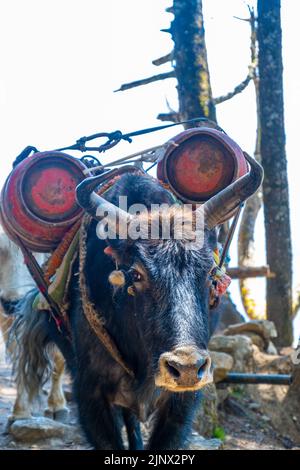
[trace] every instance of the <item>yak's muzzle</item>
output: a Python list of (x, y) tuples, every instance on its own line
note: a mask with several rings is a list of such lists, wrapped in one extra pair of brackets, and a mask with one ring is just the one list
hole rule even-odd
[(200, 350), (193, 346), (180, 346), (169, 352), (163, 353), (159, 359), (159, 369), (155, 379), (155, 384), (158, 386), (174, 392), (194, 391), (200, 389), (213, 381), (213, 377), (211, 369), (211, 359), (208, 352), (205, 350)]

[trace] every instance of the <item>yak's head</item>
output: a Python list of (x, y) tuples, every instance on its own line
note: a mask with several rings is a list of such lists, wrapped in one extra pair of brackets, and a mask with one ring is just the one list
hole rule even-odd
[[(117, 317), (111, 321), (116, 323), (116, 329), (123, 330), (127, 345), (122, 344), (120, 350), (124, 345), (124, 356), (130, 357), (132, 351), (144, 361), (144, 369), (154, 377), (156, 385), (174, 392), (197, 390), (212, 381), (211, 359), (207, 350), (209, 335), (208, 316), (209, 274), (213, 266), (214, 228), (219, 224), (245, 200), (256, 191), (262, 180), (262, 169), (254, 160), (247, 156), (252, 170), (191, 214), (177, 207), (171, 207), (149, 213), (147, 210), (135, 215), (123, 211), (95, 193), (94, 188), (102, 181), (103, 175), (85, 180), (77, 188), (77, 198), (80, 205), (95, 218), (101, 222), (100, 227), (110, 218), (118, 234), (117, 240), (109, 238), (105, 253), (111, 256), (116, 265), (107, 278), (112, 286)], [(134, 236), (130, 227), (138, 227), (139, 237)], [(197, 216), (204, 224), (197, 225)], [(168, 227), (167, 236), (165, 231), (166, 223)], [(126, 237), (123, 228), (127, 227)]]

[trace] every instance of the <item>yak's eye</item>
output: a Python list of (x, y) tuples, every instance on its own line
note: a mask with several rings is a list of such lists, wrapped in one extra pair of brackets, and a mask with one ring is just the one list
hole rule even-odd
[(142, 280), (142, 276), (137, 270), (133, 270), (132, 273), (132, 281), (135, 282), (141, 282)]

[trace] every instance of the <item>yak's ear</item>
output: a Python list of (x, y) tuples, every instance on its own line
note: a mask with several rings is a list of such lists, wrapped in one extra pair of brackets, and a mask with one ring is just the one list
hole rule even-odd
[(113, 248), (111, 248), (113, 247), (109, 245), (104, 249), (104, 253), (109, 256), (113, 258), (117, 257), (116, 256), (116, 254)]
[(111, 245), (110, 244), (104, 249), (104, 253), (111, 258), (112, 258), (112, 260), (118, 263), (120, 263), (120, 256), (116, 249)]
[(127, 244), (125, 240), (121, 240), (115, 239), (117, 240), (105, 240), (108, 244), (104, 250), (104, 253), (108, 256), (109, 256), (115, 261), (119, 264), (122, 264), (127, 261), (128, 255), (128, 248)]

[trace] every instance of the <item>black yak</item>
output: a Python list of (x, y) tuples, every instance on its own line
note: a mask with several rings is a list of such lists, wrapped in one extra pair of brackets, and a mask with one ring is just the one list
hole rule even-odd
[[(216, 245), (215, 228), (245, 200), (257, 190), (262, 180), (262, 168), (254, 160), (247, 156), (251, 171), (200, 207), (206, 224), (201, 241), (192, 238), (183, 229), (183, 237), (177, 237), (176, 217), (180, 208), (174, 204), (174, 196), (151, 177), (135, 173), (125, 174), (101, 197), (94, 191), (103, 179), (103, 175), (85, 179), (77, 189), (77, 200), (87, 213), (82, 226), (80, 255), (74, 263), (69, 290), (69, 304), (68, 315), (72, 338), (71, 342), (59, 333), (46, 311), (35, 311), (31, 306), (34, 295), (24, 301), (22, 317), (18, 323), (22, 325), (20, 338), (22, 363), (18, 373), (27, 376), (29, 389), (33, 387), (31, 377), (45, 366), (46, 356), (44, 350), (47, 344), (55, 343), (64, 355), (73, 377), (74, 395), (78, 406), (80, 422), (91, 445), (97, 449), (124, 449), (121, 433), (122, 424), (126, 425), (130, 449), (141, 449), (143, 445), (138, 422), (152, 416), (152, 431), (147, 445), (148, 449), (179, 449), (186, 445), (202, 387), (212, 380), (211, 361), (207, 348), (209, 337), (209, 301), (210, 275), (213, 264), (213, 250)], [(119, 196), (127, 196), (127, 205), (142, 204), (149, 209), (152, 204), (164, 204), (164, 211), (143, 211), (133, 216), (119, 209)], [(120, 236), (120, 226), (124, 224), (143, 227), (140, 232), (147, 232), (150, 225), (158, 229), (159, 238)], [(103, 220), (114, 220), (117, 236), (100, 239), (99, 232), (103, 231)], [(169, 219), (171, 237), (162, 236), (164, 216)], [(192, 228), (197, 214), (198, 209), (193, 214)], [(102, 340), (96, 333), (102, 330)], [(32, 330), (36, 335), (32, 341)]]

